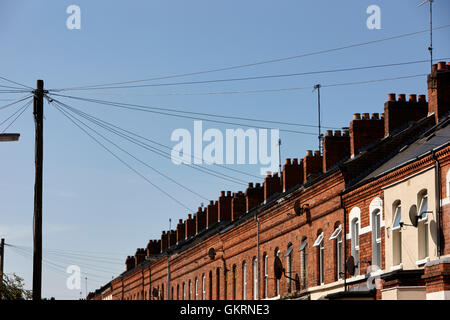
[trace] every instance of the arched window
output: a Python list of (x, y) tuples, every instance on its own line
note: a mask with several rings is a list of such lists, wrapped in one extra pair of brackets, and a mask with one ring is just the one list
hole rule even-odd
[(224, 300), (228, 300), (228, 269), (224, 264)]
[(334, 240), (335, 242), (335, 280), (336, 280), (340, 279), (342, 272), (343, 261), (342, 256), (342, 226), (340, 223), (336, 223), (334, 232), (332, 234), (330, 238), (330, 240)]
[(245, 300), (246, 300), (247, 286), (247, 266), (245, 261), (244, 260), (242, 267), (242, 299)]
[[(276, 290), (275, 294), (276, 296), (280, 295), (280, 281), (279, 279), (275, 279), (276, 283), (275, 290)], [(278, 257), (280, 256), (280, 251), (277, 247), (275, 250), (275, 256)]]
[(288, 291), (289, 293), (292, 292), (292, 280), (290, 279), (292, 277), (292, 254), (293, 248), (292, 243), (289, 242), (287, 250), (285, 255), (286, 261), (286, 272), (287, 274), (290, 278), (287, 278), (286, 278), (288, 285)]
[(198, 293), (198, 278), (195, 278), (195, 300), (199, 300)]
[(192, 295), (191, 292), (191, 288), (192, 290), (191, 285), (191, 280), (189, 280), (188, 285), (188, 300), (191, 300)]
[(253, 270), (253, 300), (257, 300), (258, 298), (258, 292), (259, 288), (258, 283), (258, 270), (257, 259), (255, 258), (254, 257), (252, 262)]
[(381, 221), (382, 219), (381, 214), (381, 210), (377, 208), (371, 213), (372, 215), (372, 264), (380, 267), (381, 269)]
[(162, 284), (161, 289), (161, 300), (164, 300), (164, 284)]
[(204, 273), (202, 276), (202, 300), (206, 300), (206, 277)]
[(360, 248), (359, 243), (360, 223), (359, 218), (353, 218), (351, 221), (351, 255), (353, 256), (355, 263), (355, 275), (359, 275), (360, 271)]
[(323, 231), (319, 230), (318, 235), (313, 245), (313, 247), (317, 247), (317, 269), (318, 273), (317, 284), (319, 285), (324, 284), (324, 245), (323, 238), (324, 236)]
[(182, 292), (183, 296), (183, 300), (186, 300), (186, 289), (184, 281), (182, 284), (182, 288), (183, 294)]
[(212, 300), (213, 291), (212, 287), (213, 283), (213, 278), (212, 271), (210, 271), (209, 274), (209, 300)]
[(171, 290), (171, 296), (167, 298), (169, 299), (167, 300), (174, 300), (174, 288), (172, 285)]
[(264, 267), (264, 298), (268, 298), (268, 277), (269, 279), (268, 270), (268, 255), (266, 254), (263, 255)]
[(176, 300), (180, 300), (180, 289), (179, 284), (177, 284), (176, 295)]
[(233, 265), (232, 269), (233, 277), (232, 282), (233, 280), (233, 300), (236, 300), (237, 286), (237, 269), (236, 265)]
[(429, 235), (428, 228), (429, 230), (428, 215), (428, 201), (427, 190), (422, 190), (418, 195), (419, 210), (418, 211), (418, 248), (419, 260), (426, 259), (429, 255), (429, 243), (428, 239)]
[(216, 270), (216, 299), (219, 300), (220, 300), (220, 270), (218, 267)]
[(393, 213), (394, 211), (392, 228), (393, 246), (393, 265), (400, 265), (402, 262), (402, 241), (401, 226), (402, 222), (401, 203), (400, 201), (396, 201), (393, 206)]
[(307, 285), (307, 239), (304, 235), (299, 249), (300, 253), (300, 277), (301, 285), (302, 289), (306, 289)]

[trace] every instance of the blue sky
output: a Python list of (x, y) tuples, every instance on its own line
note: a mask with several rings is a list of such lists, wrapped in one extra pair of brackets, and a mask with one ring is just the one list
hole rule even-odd
[[(426, 29), (428, 24), (428, 7), (418, 7), (419, 0), (277, 1), (99, 1), (36, 0), (32, 1), (1, 1), (0, 6), (1, 68), (0, 75), (34, 87), (37, 79), (44, 79), (46, 88), (60, 88), (125, 81), (219, 68), (296, 55), (369, 41)], [(162, 230), (167, 230), (169, 217), (174, 223), (187, 216), (188, 211), (161, 193), (98, 146), (50, 105), (45, 104), (44, 185), (43, 243), (45, 256), (58, 271), (43, 264), (43, 296), (67, 299), (80, 298), (80, 290), (67, 290), (63, 267), (82, 262), (93, 269), (82, 267), (88, 278), (88, 291), (93, 290), (123, 271), (125, 256), (134, 254), (136, 247), (145, 247), (149, 239), (159, 238)], [(263, 80), (128, 89), (66, 92), (70, 95), (208, 113), (311, 124), (317, 124), (316, 93), (306, 90), (251, 94), (215, 95), (162, 95), (169, 93), (196, 93), (301, 87), (378, 79), (428, 73), (429, 63), (396, 67)], [(34, 124), (30, 107), (8, 131), (22, 133), (19, 143), (0, 143), (0, 235), (7, 243), (31, 248), (34, 174)], [(428, 34), (423, 34), (346, 50), (264, 65), (182, 78), (163, 80), (158, 82), (194, 81), (313, 71), (403, 62), (428, 59)], [(322, 125), (338, 128), (348, 126), (354, 112), (382, 112), (388, 92), (426, 94), (426, 77), (353, 86), (322, 88)], [(72, 106), (172, 147), (170, 136), (175, 129), (184, 128), (193, 133), (193, 120), (119, 109), (60, 98)], [(228, 182), (173, 163), (113, 137), (133, 154), (209, 199), (216, 200), (221, 190), (244, 191), (246, 186)], [(306, 149), (318, 149), (316, 136), (281, 132), (283, 158), (303, 157)], [(203, 200), (191, 194), (137, 163), (128, 160), (152, 181), (190, 208), (196, 209)], [(18, 249), (6, 248), (5, 273), (15, 272), (24, 278), (28, 289), (32, 283), (32, 261), (28, 252), (23, 256), (17, 253)], [(449, 28), (434, 32), (434, 57), (439, 58), (450, 57)], [(450, 24), (450, 3), (444, 0), (436, 0), (434, 15), (434, 26)], [(366, 27), (367, 7), (373, 4), (381, 7), (381, 30), (370, 30)], [(68, 30), (66, 8), (73, 3), (81, 7), (81, 30)], [(259, 176), (260, 165), (235, 165), (232, 167)], [(203, 122), (203, 128), (234, 129), (240, 126)], [(0, 106), (20, 95), (0, 93)], [(98, 254), (116, 263), (101, 264), (89, 257)], [(0, 121), (9, 116), (14, 108), (0, 110)], [(81, 253), (82, 261), (70, 259)], [(298, 129), (315, 133), (314, 128)], [(249, 177), (233, 175), (250, 182)], [(84, 278), (81, 291), (86, 295)]]

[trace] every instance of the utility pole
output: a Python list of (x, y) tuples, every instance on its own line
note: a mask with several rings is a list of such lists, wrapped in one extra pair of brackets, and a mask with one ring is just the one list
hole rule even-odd
[(321, 121), (320, 102), (320, 90), (321, 86), (320, 84), (316, 84), (313, 91), (317, 89), (318, 95), (318, 130), (319, 134), (318, 138), (319, 142), (319, 146), (318, 151), (319, 149), (320, 154), (322, 154), (322, 146), (321, 142), (322, 138), (321, 129)]
[[(4, 244), (5, 242), (3, 237), (0, 242), (0, 286), (1, 288), (3, 284), (3, 280), (4, 264)], [(1, 300), (1, 295), (0, 298)]]
[(42, 276), (42, 191), (43, 181), (42, 177), (43, 173), (43, 104), (45, 91), (44, 90), (44, 80), (37, 80), (37, 88), (34, 92), (34, 106), (33, 113), (35, 121), (35, 177), (34, 200), (33, 238), (34, 245), (33, 248), (33, 283), (32, 294), (33, 300), (41, 300)]

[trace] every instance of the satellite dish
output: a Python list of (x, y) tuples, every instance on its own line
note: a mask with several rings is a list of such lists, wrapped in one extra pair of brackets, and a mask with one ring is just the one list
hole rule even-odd
[(348, 272), (352, 277), (355, 273), (355, 261), (353, 256), (349, 256), (346, 261), (346, 267)]
[(303, 211), (300, 205), (300, 201), (298, 200), (297, 199), (294, 203), (294, 211), (297, 216), (298, 216), (302, 215)]
[(417, 207), (416, 205), (412, 205), (410, 208), (409, 212), (409, 216), (411, 223), (414, 227), (417, 227), (418, 223), (418, 218), (419, 218), (417, 214)]
[(282, 276), (284, 271), (282, 264), (282, 263), (279, 257), (277, 256), (274, 261), (274, 271), (275, 277), (277, 280), (281, 279)]
[(213, 260), (214, 260), (216, 253), (214, 248), (210, 248), (208, 251), (208, 255), (212, 261)]

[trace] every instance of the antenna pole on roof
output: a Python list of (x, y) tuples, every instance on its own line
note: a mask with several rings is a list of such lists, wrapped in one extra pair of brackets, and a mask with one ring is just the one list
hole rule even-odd
[(434, 1), (435, 0), (424, 0), (420, 5), (419, 3), (419, 7), (422, 6), (428, 2), (429, 4), (430, 25), (430, 45), (428, 49), (430, 53), (430, 68), (431, 68), (430, 72), (432, 73), (433, 61), (433, 32), (432, 25), (433, 27), (432, 20), (432, 5)]
[(319, 149), (320, 154), (322, 154), (322, 146), (321, 142), (322, 138), (321, 129), (321, 120), (320, 101), (320, 90), (321, 86), (320, 84), (316, 84), (313, 91), (315, 91), (317, 88), (318, 96), (318, 130), (319, 134), (318, 138), (319, 142), (319, 146), (318, 151)]

